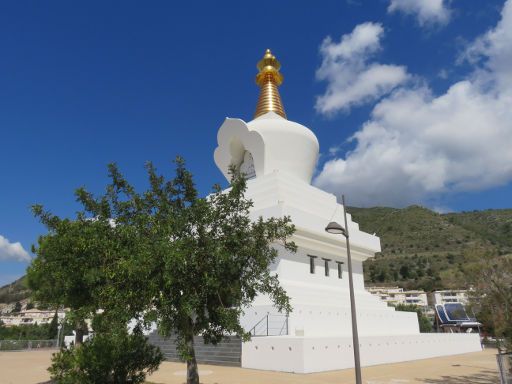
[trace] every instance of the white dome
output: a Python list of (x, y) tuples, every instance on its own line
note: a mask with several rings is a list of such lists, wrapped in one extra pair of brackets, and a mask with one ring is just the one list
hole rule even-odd
[(308, 183), (310, 183), (317, 162), (319, 151), (319, 143), (314, 133), (306, 127), (298, 123), (286, 119), (273, 112), (269, 112), (251, 121), (247, 125), (250, 131), (256, 131), (261, 135), (265, 144), (265, 173), (273, 172), (275, 170), (291, 174), (299, 178)]
[[(247, 123), (237, 119), (227, 119), (218, 131), (218, 145), (214, 155), (216, 164), (229, 180), (228, 170), (230, 165), (240, 166), (244, 169), (251, 169), (255, 177), (259, 177), (277, 171), (291, 175), (309, 184), (315, 168), (319, 151), (319, 143), (314, 133), (303, 125), (287, 120), (273, 112), (269, 112)], [(248, 157), (251, 161), (250, 167), (246, 164)]]

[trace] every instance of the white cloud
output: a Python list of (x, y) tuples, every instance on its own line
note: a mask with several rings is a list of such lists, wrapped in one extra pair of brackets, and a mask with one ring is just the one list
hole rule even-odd
[(317, 79), (328, 82), (325, 94), (317, 98), (316, 107), (317, 111), (323, 114), (330, 114), (340, 111), (348, 112), (351, 107), (373, 101), (392, 91), (395, 87), (405, 82), (408, 78), (406, 67), (374, 63), (369, 63), (369, 59), (373, 57), (381, 48), (381, 40), (385, 31), (381, 24), (368, 22), (357, 26), (350, 34), (343, 35), (339, 43), (334, 42), (329, 36), (324, 40), (320, 48), (320, 52), (322, 56), (322, 63), (316, 74)]
[(388, 9), (388, 13), (398, 12), (402, 12), (407, 15), (411, 15), (416, 17), (420, 26), (440, 25), (444, 25), (449, 22), (451, 15), (451, 11), (447, 5), (447, 1), (443, 0), (391, 0)]
[(481, 68), (476, 73), (476, 80), (481, 83), (486, 82), (491, 83), (499, 91), (508, 92), (512, 87), (512, 2), (508, 0), (505, 4), (501, 13), (501, 19), (497, 26), (479, 38), (472, 44), (468, 48), (462, 58), (476, 65), (481, 64)]
[(466, 57), (476, 58), (474, 72), (466, 79), (453, 84), (444, 94), (437, 96), (426, 86), (409, 86), (398, 89), (375, 106), (370, 118), (350, 140), (355, 141), (355, 149), (346, 154), (346, 158), (335, 158), (326, 162), (315, 180), (316, 185), (336, 193), (343, 191), (350, 199), (350, 204), (403, 206), (413, 203), (437, 204), (440, 197), (450, 193), (485, 189), (505, 184), (512, 181), (512, 46), (512, 0), (508, 0), (502, 12), (502, 18), (496, 27), (480, 38), (468, 49)]
[(12, 243), (6, 238), (0, 235), (0, 261), (12, 260), (17, 261), (28, 262), (32, 259), (28, 253), (19, 242)]
[(438, 73), (438, 77), (444, 80), (448, 79), (449, 75), (449, 71), (445, 69), (441, 69)]

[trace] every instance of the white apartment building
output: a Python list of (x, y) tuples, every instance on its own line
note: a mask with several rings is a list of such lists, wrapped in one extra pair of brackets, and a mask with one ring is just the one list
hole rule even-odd
[[(33, 325), (49, 324), (52, 320), (55, 314), (55, 310), (41, 310), (33, 308), (28, 310), (22, 311), (18, 313), (13, 313), (6, 315), (0, 316), (0, 321), (4, 323), (5, 326)], [(60, 310), (57, 314), (60, 323), (65, 317), (65, 312)]]
[(429, 304), (433, 306), (440, 304), (459, 302), (465, 305), (468, 303), (468, 290), (439, 290), (433, 292), (429, 294)]
[(383, 301), (390, 305), (395, 306), (399, 304), (414, 305), (421, 307), (428, 307), (428, 300), (427, 293), (421, 290), (405, 290), (399, 287), (368, 287), (367, 290), (372, 294), (379, 297)]

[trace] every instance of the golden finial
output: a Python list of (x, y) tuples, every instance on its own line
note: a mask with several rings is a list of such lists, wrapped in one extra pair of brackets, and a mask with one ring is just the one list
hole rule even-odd
[(256, 77), (256, 83), (260, 88), (260, 93), (254, 117), (255, 118), (272, 111), (286, 119), (286, 116), (277, 87), (281, 85), (283, 81), (283, 77), (279, 70), (281, 65), (274, 55), (273, 56), (269, 48), (267, 49), (262, 59), (258, 62), (257, 67), (259, 71)]

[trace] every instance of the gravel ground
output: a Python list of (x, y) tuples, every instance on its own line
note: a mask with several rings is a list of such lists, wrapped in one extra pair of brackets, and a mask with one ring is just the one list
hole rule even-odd
[[(363, 368), (362, 376), (364, 384), (409, 384), (418, 383), (441, 384), (490, 384), (499, 383), (495, 358), (496, 350), (491, 349), (480, 352), (415, 361), (403, 363), (382, 365)], [(260, 384), (264, 383), (281, 384), (352, 384), (354, 380), (353, 369), (312, 374), (296, 374), (206, 365), (200, 365), (200, 376), (202, 384)], [(52, 351), (43, 351), (9, 352), (0, 352), (0, 384), (36, 384), (49, 383), (49, 375), (46, 370), (50, 363)], [(148, 378), (149, 382), (156, 384), (183, 384), (185, 380), (185, 364), (179, 363), (164, 362), (158, 371)]]

